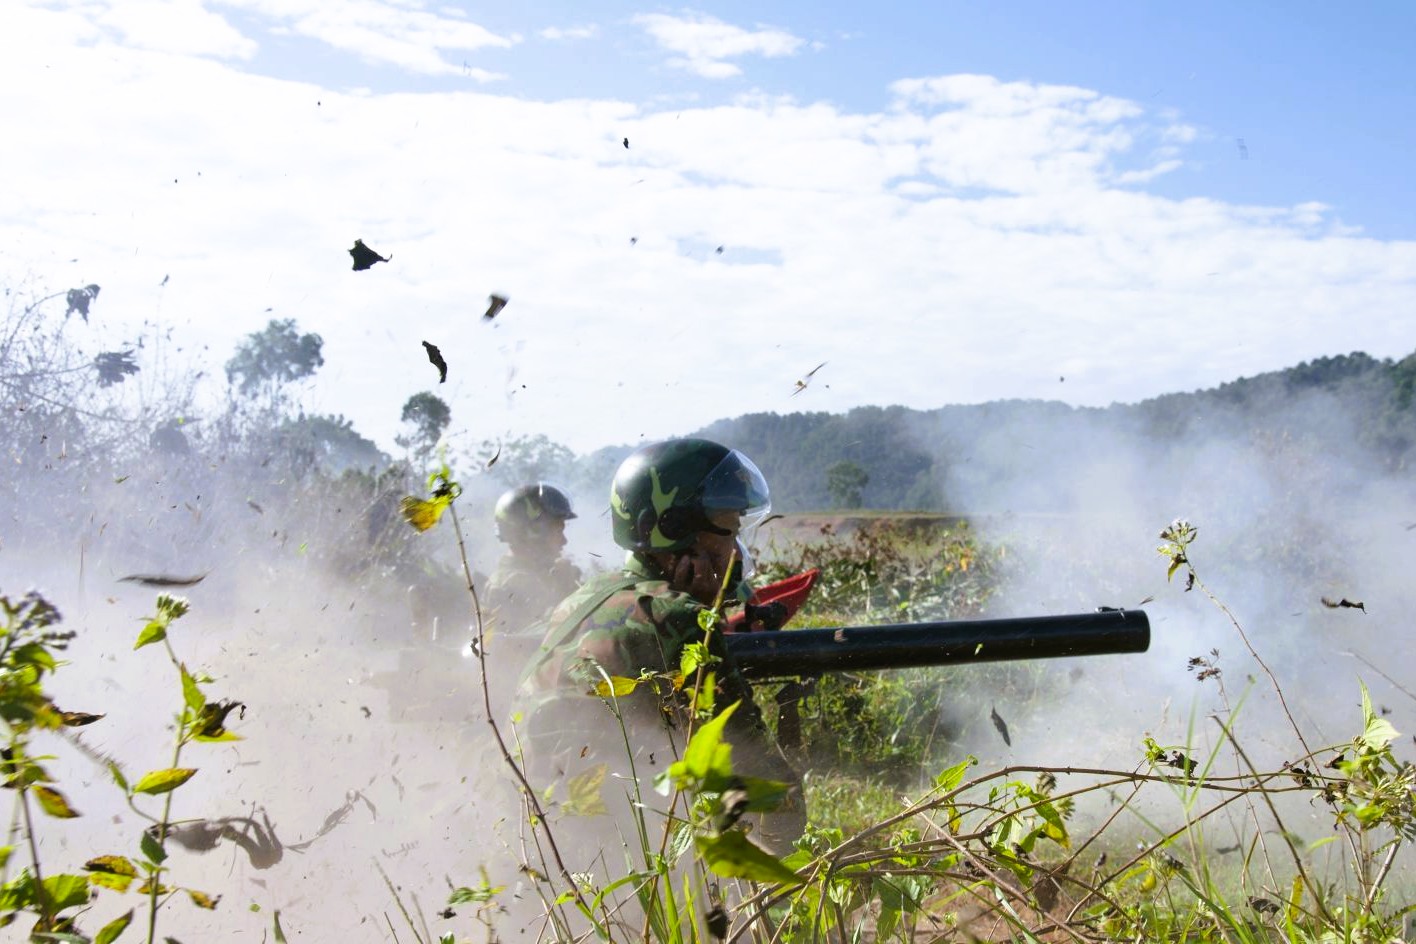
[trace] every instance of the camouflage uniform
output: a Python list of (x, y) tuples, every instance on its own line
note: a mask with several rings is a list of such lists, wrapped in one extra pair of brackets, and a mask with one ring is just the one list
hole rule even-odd
[[(564, 523), (576, 517), (564, 492), (548, 483), (538, 482), (515, 488), (500, 496), (494, 511), (498, 539), (509, 546), (487, 584), (483, 601), (483, 615), (488, 618), (491, 636), (515, 637), (580, 585), (581, 575), (579, 568), (559, 556), (565, 544)], [(515, 664), (523, 664), (534, 645), (518, 655)]]
[[(704, 638), (697, 618), (706, 608), (689, 595), (673, 590), (652, 565), (631, 553), (623, 571), (596, 576), (552, 611), (546, 643), (564, 640), (548, 650), (544, 644), (532, 664), (524, 690), (530, 693), (527, 747), (534, 775), (540, 778), (585, 774), (602, 764), (625, 780), (633, 773), (647, 781), (682, 753), (686, 725), (685, 698), (662, 684), (663, 698), (647, 683), (615, 700), (626, 729), (621, 733), (608, 701), (592, 693), (605, 675), (638, 679), (642, 671), (677, 674), (684, 645)], [(805, 828), (805, 818), (798, 777), (772, 741), (747, 681), (729, 661), (712, 666), (715, 677), (714, 705), (719, 709), (740, 701), (723, 734), (734, 747), (734, 769), (740, 774), (788, 782), (794, 786), (786, 808), (759, 822), (757, 835), (781, 850)], [(726, 658), (720, 631), (709, 639), (710, 652)], [(566, 622), (589, 605), (590, 613), (572, 629)], [(647, 786), (640, 789), (644, 797), (654, 796)]]
[(495, 623), (495, 632), (518, 634), (580, 586), (582, 575), (578, 567), (563, 558), (558, 558), (547, 564), (510, 551), (502, 556), (494, 572), (487, 582), (484, 603), (489, 619)]

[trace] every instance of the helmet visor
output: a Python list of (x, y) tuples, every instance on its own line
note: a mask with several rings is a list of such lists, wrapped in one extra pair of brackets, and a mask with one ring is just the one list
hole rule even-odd
[(712, 521), (728, 518), (728, 513), (736, 513), (736, 524), (731, 530), (742, 532), (750, 531), (770, 513), (770, 494), (765, 478), (751, 460), (736, 450), (731, 450), (704, 478), (701, 488), (700, 502), (706, 516)]

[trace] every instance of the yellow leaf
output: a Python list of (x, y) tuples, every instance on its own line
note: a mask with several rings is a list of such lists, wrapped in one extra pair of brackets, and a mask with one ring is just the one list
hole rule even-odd
[(589, 816), (608, 814), (608, 810), (601, 795), (601, 790), (607, 771), (607, 764), (601, 763), (590, 770), (569, 778), (567, 782), (569, 798), (562, 808), (568, 815)]
[(133, 787), (133, 792), (151, 795), (155, 795), (169, 792), (183, 784), (195, 774), (198, 770), (187, 768), (171, 768), (152, 771), (144, 775)]
[(451, 496), (440, 496), (428, 501), (407, 495), (400, 502), (400, 513), (417, 531), (423, 532), (436, 525), (451, 501)]
[(611, 676), (608, 682), (604, 681), (599, 682), (594, 689), (594, 693), (602, 697), (608, 697), (612, 695), (617, 698), (630, 694), (635, 690), (638, 684), (638, 680), (623, 677)]
[(1293, 877), (1288, 904), (1288, 920), (1291, 924), (1295, 924), (1302, 918), (1302, 907), (1304, 892), (1303, 876), (1300, 874)]
[(136, 877), (138, 873), (136, 868), (130, 860), (123, 856), (115, 855), (103, 855), (91, 859), (85, 863), (84, 868), (89, 872), (109, 874), (131, 878)]
[(214, 910), (219, 902), (221, 895), (213, 896), (191, 889), (185, 889), (194, 904), (201, 908), (208, 910)]
[(44, 812), (55, 818), (74, 818), (81, 815), (71, 807), (65, 797), (57, 790), (41, 785), (32, 786), (31, 791), (35, 796)]

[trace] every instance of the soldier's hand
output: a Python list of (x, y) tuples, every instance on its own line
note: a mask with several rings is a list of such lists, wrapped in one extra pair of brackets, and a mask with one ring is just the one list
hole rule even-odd
[(745, 624), (746, 630), (750, 632), (765, 631), (773, 631), (781, 629), (791, 614), (786, 605), (780, 602), (774, 602), (758, 605), (750, 603), (745, 604), (744, 611)]

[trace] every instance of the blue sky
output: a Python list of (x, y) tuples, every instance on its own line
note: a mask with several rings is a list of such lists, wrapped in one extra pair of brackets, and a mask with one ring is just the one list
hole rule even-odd
[[(1416, 124), (1409, 120), (1416, 81), (1409, 42), (1416, 33), (1416, 5), (1388, 1), (1351, 7), (1312, 2), (1191, 3), (1186, 5), (1028, 2), (1006, 3), (717, 3), (709, 15), (744, 28), (775, 27), (804, 41), (799, 53), (755, 60), (741, 75), (707, 85), (695, 74), (666, 67), (653, 42), (630, 25), (648, 10), (682, 15), (683, 9), (624, 3), (456, 4), (469, 18), (503, 36), (524, 35), (525, 46), (479, 50), (463, 57), (467, 64), (506, 73), (505, 91), (541, 100), (580, 95), (646, 102), (677, 97), (713, 102), (752, 90), (830, 101), (852, 110), (875, 110), (888, 103), (887, 85), (901, 76), (967, 73), (1092, 88), (1159, 108), (1172, 108), (1207, 133), (1192, 165), (1157, 182), (1152, 190), (1172, 196), (1203, 196), (1265, 204), (1322, 200), (1345, 221), (1374, 236), (1408, 238), (1416, 233), (1416, 184), (1407, 167), (1416, 149)], [(318, 74), (388, 90), (456, 87), (458, 79), (431, 79), (325, 55)], [(572, 44), (538, 41), (537, 30), (566, 24), (596, 27), (597, 38)], [(292, 43), (300, 54), (270, 57), (276, 74), (308, 76), (311, 43)]]
[[(327, 366), (305, 392), (310, 409), (343, 413), (387, 448), (404, 398), (430, 386), (420, 339), (439, 343), (452, 367), (443, 395), (464, 443), (542, 431), (579, 449), (685, 432), (725, 415), (898, 403), (920, 408), (1017, 396), (1097, 405), (1198, 388), (1352, 349), (1387, 358), (1410, 354), (1416, 286), (1416, 199), (1408, 170), (1414, 85), (1400, 45), (1416, 31), (1416, 7), (1370, 3), (1355, 13), (1315, 4), (1160, 5), (720, 3), (692, 8), (626, 4), (431, 5), (409, 0), (25, 0), (0, 10), (0, 103), (21, 146), (0, 159), (14, 190), (0, 206), (0, 276), (34, 288), (104, 285), (92, 345), (128, 343), (146, 322), (171, 330), (186, 354), (206, 357), (197, 411), (215, 409), (225, 395), (220, 366), (242, 336), (281, 316), (325, 337)], [(395, 261), (353, 274), (344, 252), (359, 237)], [(493, 291), (513, 300), (492, 325), (477, 317)], [(824, 361), (809, 390), (797, 395), (795, 381)]]

